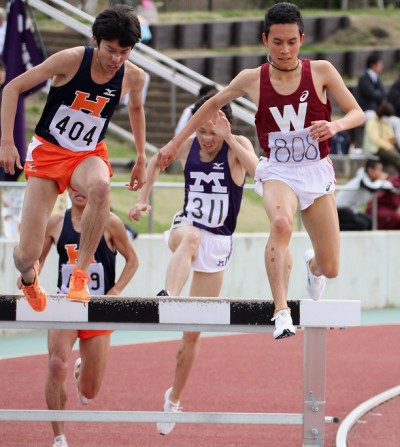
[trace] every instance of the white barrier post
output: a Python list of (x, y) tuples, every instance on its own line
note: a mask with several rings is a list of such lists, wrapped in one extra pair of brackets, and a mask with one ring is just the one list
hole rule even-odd
[[(22, 296), (0, 296), (0, 328), (61, 329), (103, 329), (209, 331), (256, 333), (272, 332), (274, 327), (271, 321), (274, 309), (273, 301), (257, 299), (186, 298), (182, 297), (114, 297), (104, 296), (94, 297), (86, 304), (68, 302), (64, 295), (49, 295), (46, 311), (39, 313), (33, 311)], [(303, 414), (257, 413), (175, 413), (129, 411), (125, 412), (17, 410), (0, 410), (0, 421), (56, 421), (109, 422), (167, 422), (190, 423), (262, 424), (303, 424), (303, 447), (323, 447), (326, 422), (338, 422), (337, 418), (325, 416), (325, 381), (327, 328), (340, 328), (360, 325), (361, 313), (361, 301), (322, 300), (317, 302), (310, 300), (288, 301), (294, 325), (304, 328), (303, 387)]]
[(303, 431), (303, 447), (307, 447), (316, 446), (323, 447), (323, 442), (325, 435), (325, 389), (326, 367), (326, 344), (327, 328), (313, 328), (305, 327), (304, 332), (303, 383), (303, 412), (304, 416)]

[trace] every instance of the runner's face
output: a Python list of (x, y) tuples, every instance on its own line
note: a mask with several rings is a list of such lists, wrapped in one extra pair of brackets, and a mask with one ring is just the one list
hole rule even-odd
[(269, 50), (273, 63), (280, 68), (285, 69), (291, 69), (296, 66), (300, 48), (304, 40), (304, 35), (300, 35), (298, 25), (296, 24), (275, 24), (270, 27), (268, 36), (263, 35), (263, 40), (264, 44)]
[(202, 150), (208, 153), (218, 152), (222, 148), (223, 138), (217, 135), (216, 134), (213, 129), (213, 125), (209, 120), (209, 122), (200, 127), (196, 132), (196, 135), (199, 141), (201, 150)]
[(70, 189), (68, 190), (71, 201), (75, 207), (85, 207), (87, 200), (86, 196), (81, 193), (80, 192)]
[(104, 70), (110, 73), (115, 74), (122, 65), (128, 58), (131, 52), (132, 48), (130, 47), (120, 47), (118, 40), (114, 40), (110, 41), (106, 40), (102, 40), (98, 46), (97, 54), (98, 60)]

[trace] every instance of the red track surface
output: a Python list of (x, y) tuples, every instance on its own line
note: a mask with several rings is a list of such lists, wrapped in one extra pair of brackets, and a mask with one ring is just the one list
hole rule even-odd
[[(255, 335), (233, 335), (220, 337), (204, 338), (199, 356), (186, 390), (182, 404), (186, 411), (209, 411), (302, 413), (302, 372), (303, 334), (300, 330), (295, 338), (273, 341), (271, 334)], [(327, 352), (327, 416), (338, 416), (341, 420), (353, 409), (368, 398), (400, 384), (400, 357), (398, 353), (398, 341), (400, 337), (400, 325), (329, 330)], [(193, 447), (301, 447), (302, 426), (273, 426), (181, 424), (166, 438), (156, 433), (155, 424), (71, 423), (65, 427), (70, 447)], [(91, 410), (160, 410), (165, 390), (171, 383), (178, 341), (112, 347), (108, 367), (100, 394), (90, 406)], [(10, 409), (45, 409), (44, 387), (47, 365), (47, 355), (0, 361), (0, 407)], [(373, 418), (374, 423), (360, 424), (353, 430), (351, 447), (399, 447), (398, 412), (400, 405), (393, 401), (397, 416), (390, 411), (385, 417)], [(46, 447), (52, 445), (52, 431), (49, 423), (0, 422), (0, 447)], [(77, 401), (72, 376), (73, 360), (68, 380), (69, 401), (66, 409), (83, 409)], [(338, 425), (326, 424), (325, 447), (334, 447)], [(373, 424), (386, 424), (375, 430)], [(397, 423), (390, 426), (389, 417)]]
[(348, 447), (369, 447), (373, 445), (385, 447), (400, 447), (400, 431), (399, 427), (400, 409), (400, 396), (375, 408), (365, 415), (352, 429), (348, 438)]

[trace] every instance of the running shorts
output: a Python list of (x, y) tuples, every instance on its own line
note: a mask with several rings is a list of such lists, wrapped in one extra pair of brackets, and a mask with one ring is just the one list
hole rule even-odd
[[(225, 269), (229, 262), (233, 251), (233, 240), (232, 236), (214, 234), (204, 229), (198, 228), (201, 236), (201, 240), (198, 257), (192, 261), (192, 270), (200, 272), (207, 272), (212, 273), (221, 271)], [(184, 226), (193, 226), (193, 222), (185, 217), (182, 212), (178, 212), (174, 216), (170, 230), (164, 233), (166, 240), (168, 241), (171, 230)]]
[(83, 339), (87, 339), (92, 338), (98, 336), (110, 334), (115, 331), (111, 330), (78, 330), (78, 338)]
[(110, 177), (112, 177), (112, 170), (108, 158), (107, 145), (103, 142), (99, 142), (93, 151), (77, 152), (72, 151), (53, 144), (40, 137), (35, 135), (28, 147), (27, 155), (24, 169), (26, 180), (31, 176), (53, 180), (58, 184), (58, 193), (61, 194), (70, 186), (70, 179), (75, 169), (84, 159), (94, 156), (101, 158), (108, 166)]
[(327, 157), (309, 164), (296, 166), (291, 165), (287, 166), (271, 162), (266, 158), (262, 156), (257, 166), (254, 179), (256, 180), (255, 190), (261, 197), (263, 194), (263, 184), (269, 180), (278, 180), (283, 182), (289, 186), (294, 192), (298, 199), (300, 210), (308, 208), (318, 198), (322, 196), (334, 193), (336, 182), (334, 168), (331, 160)]

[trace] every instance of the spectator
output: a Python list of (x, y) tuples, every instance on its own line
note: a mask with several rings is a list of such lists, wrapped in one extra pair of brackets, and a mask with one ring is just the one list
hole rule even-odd
[(21, 218), (22, 206), (24, 198), (24, 189), (19, 187), (12, 187), (8, 188), (5, 188), (4, 191), (3, 201), (1, 209), (1, 217), (3, 221), (3, 233), (6, 238), (18, 239), (21, 222)]
[[(175, 135), (177, 135), (183, 128), (185, 126), (192, 116), (192, 110), (195, 105), (196, 104), (191, 104), (191, 105), (185, 108), (182, 113), (177, 125), (175, 129)], [(198, 94), (198, 100), (207, 95), (212, 93), (216, 93), (218, 91), (215, 85), (207, 84), (205, 84), (200, 87)]]
[[(377, 193), (377, 228), (380, 230), (400, 230), (400, 174), (398, 173), (388, 180), (393, 184), (394, 188), (391, 190), (382, 190)], [(367, 215), (372, 215), (372, 200), (367, 204), (366, 211)]]
[(393, 106), (395, 110), (396, 117), (400, 117), (400, 75), (397, 80), (393, 83), (389, 90), (388, 96), (388, 100)]
[(351, 142), (349, 132), (345, 131), (340, 131), (332, 137), (331, 146), (331, 154), (344, 155), (348, 155)]
[(378, 160), (369, 159), (366, 163), (365, 168), (360, 168), (357, 172), (356, 176), (344, 185), (349, 190), (344, 190), (339, 192), (336, 197), (336, 202), (338, 210), (339, 224), (341, 231), (363, 231), (372, 229), (372, 221), (371, 216), (361, 211), (361, 210), (372, 197), (374, 193), (380, 189), (393, 190), (393, 184), (387, 180), (387, 175), (383, 170), (383, 164)]
[(152, 35), (149, 22), (143, 17), (139, 15), (138, 14), (138, 18), (140, 22), (141, 33), (141, 37), (140, 42), (143, 43), (149, 43), (152, 39)]
[(383, 164), (392, 165), (398, 170), (400, 170), (400, 155), (398, 148), (394, 129), (391, 120), (395, 112), (393, 107), (388, 101), (384, 100), (379, 106), (374, 114), (369, 119), (365, 127), (363, 147), (365, 151), (377, 156)]
[(358, 84), (358, 102), (363, 111), (365, 112), (366, 120), (368, 120), (369, 116), (377, 109), (379, 105), (386, 97), (385, 89), (380, 79), (380, 73), (383, 71), (384, 65), (382, 57), (377, 53), (372, 53), (367, 59), (366, 66), (366, 70), (359, 79)]
[[(144, 84), (142, 90), (142, 103), (144, 106), (147, 96), (147, 94), (150, 82), (150, 77), (149, 73), (145, 72), (144, 71), (145, 79)], [(127, 108), (129, 101), (129, 93), (128, 93), (121, 98), (117, 109), (121, 111), (126, 111), (126, 113), (128, 113), (128, 109)]]
[(151, 0), (141, 0), (139, 5), (137, 9), (137, 13), (151, 25), (152, 24), (158, 23), (158, 16), (157, 5)]
[(399, 78), (394, 82), (389, 91), (387, 99), (389, 103), (393, 105), (395, 112), (391, 119), (391, 123), (394, 129), (396, 136), (396, 140), (399, 148), (400, 146), (400, 75)]
[[(152, 37), (151, 31), (147, 20), (142, 17), (138, 15), (138, 17), (140, 24), (141, 35), (140, 42), (146, 44), (151, 41)], [(142, 91), (142, 102), (144, 106), (147, 96), (148, 89), (150, 82), (150, 77), (149, 73), (145, 72), (145, 82)], [(127, 111), (127, 107), (129, 100), (129, 93), (121, 98), (118, 109)]]

